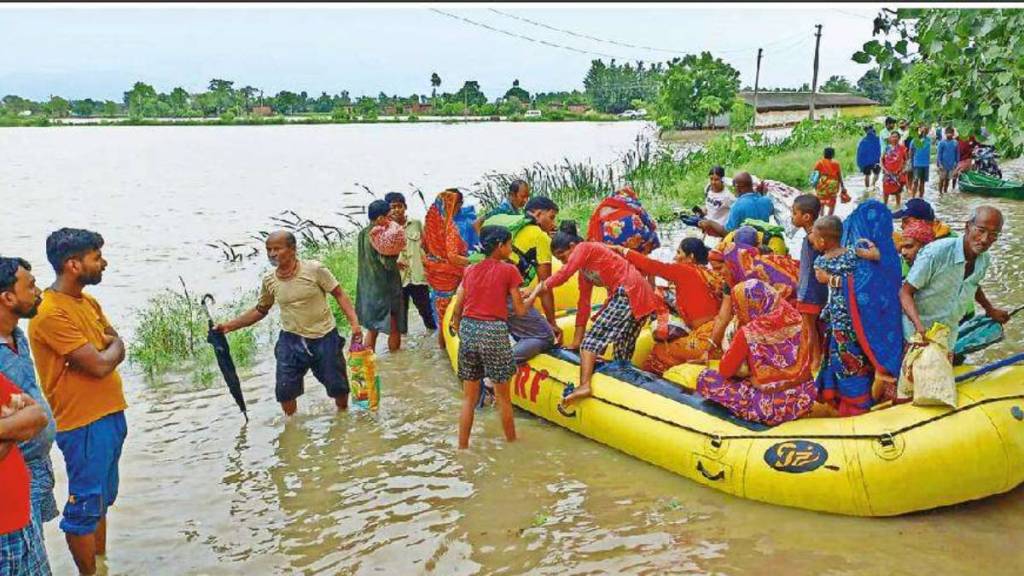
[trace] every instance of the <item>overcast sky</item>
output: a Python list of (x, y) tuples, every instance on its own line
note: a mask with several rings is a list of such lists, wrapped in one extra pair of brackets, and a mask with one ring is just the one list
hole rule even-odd
[[(332, 6), (317, 4), (299, 7), (280, 5), (162, 6), (0, 5), (0, 95), (12, 93), (39, 100), (56, 93), (70, 98), (119, 99), (136, 79), (152, 84), (161, 92), (179, 85), (191, 91), (202, 90), (214, 76), (256, 86), (271, 94), (281, 90), (336, 93), (344, 89), (353, 94), (429, 94), (431, 71), (442, 76), (441, 91), (456, 91), (465, 79), (477, 80), (490, 98), (504, 93), (516, 77), (529, 92), (579, 89), (592, 58), (657, 61), (707, 49), (739, 69), (743, 85), (753, 85), (757, 47), (765, 47), (761, 85), (795, 87), (811, 81), (815, 23), (822, 23), (820, 82), (836, 73), (855, 81), (869, 68), (852, 62), (849, 56), (871, 37), (872, 19), (880, 4), (672, 6), (668, 5), (444, 5)], [(532, 40), (518, 38), (436, 12), (432, 8)], [(491, 9), (563, 30), (557, 31), (495, 12)], [(570, 47), (578, 51), (543, 44), (538, 41)]]

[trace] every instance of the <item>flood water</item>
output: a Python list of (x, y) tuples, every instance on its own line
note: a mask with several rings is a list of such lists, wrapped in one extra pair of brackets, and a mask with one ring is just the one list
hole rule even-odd
[[(337, 414), (319, 385), (310, 378), (297, 417), (285, 421), (273, 396), (273, 360), (268, 351), (242, 377), (251, 420), (246, 426), (220, 383), (205, 390), (186, 380), (151, 386), (128, 367), (124, 368), (130, 429), (121, 466), (121, 495), (109, 518), (109, 550), (101, 574), (594, 574), (603, 573), (824, 574), (1019, 573), (1024, 563), (1024, 490), (950, 508), (893, 519), (857, 519), (776, 507), (723, 495), (520, 412), (516, 413), (520, 443), (505, 444), (493, 411), (479, 413), (471, 451), (455, 450), (459, 389), (447, 361), (412, 317), (414, 332), (400, 353), (380, 355), (384, 395), (379, 413)], [(569, 158), (608, 161), (630, 146), (641, 124), (567, 124), (9, 129), (0, 132), (0, 184), (4, 190), (1, 253), (28, 256), (43, 284), (51, 282), (42, 247), (46, 234), (60, 225), (85, 226), (103, 232), (110, 267), (95, 292), (116, 324), (130, 330), (133, 308), (182, 275), (190, 285), (224, 295), (254, 286), (263, 257), (228, 266), (203, 244), (217, 238), (244, 240), (251, 231), (269, 228), (268, 217), (288, 208), (315, 220), (352, 201), (339, 195), (359, 182), (377, 191), (408, 190), (410, 182), (426, 191), (469, 184), (486, 171)], [(1024, 303), (1022, 203), (983, 200), (1001, 207), (1008, 217), (985, 287), (992, 300), (1006, 307)], [(54, 574), (72, 574), (73, 566), (55, 521), (45, 530)], [(953, 194), (935, 201), (941, 218), (958, 222), (983, 199)], [(1020, 319), (1010, 323), (1007, 340), (975, 360), (982, 361), (1020, 350), (1024, 327)], [(62, 459), (54, 449), (58, 501), (67, 496)]]

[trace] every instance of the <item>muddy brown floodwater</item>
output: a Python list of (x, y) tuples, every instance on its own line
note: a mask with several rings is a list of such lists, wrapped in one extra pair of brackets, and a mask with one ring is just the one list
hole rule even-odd
[[(379, 413), (336, 414), (320, 386), (310, 379), (297, 416), (286, 422), (273, 398), (273, 362), (268, 349), (243, 377), (252, 420), (246, 426), (220, 383), (205, 390), (182, 378), (154, 387), (127, 368), (129, 435), (123, 456), (121, 497), (110, 515), (109, 554), (101, 569), (108, 574), (595, 574), (599, 573), (830, 574), (1017, 574), (1024, 565), (1024, 489), (950, 508), (891, 519), (849, 518), (776, 507), (724, 495), (524, 414), (516, 414), (521, 441), (506, 445), (492, 411), (480, 415), (470, 452), (455, 450), (459, 391), (447, 360), (434, 348), (433, 339), (419, 331), (398, 354), (381, 354), (384, 395)], [(285, 207), (313, 215), (338, 208), (339, 192), (360, 181), (377, 190), (408, 190), (408, 181), (433, 191), (452, 183), (469, 184), (484, 171), (570, 157), (607, 161), (631, 145), (639, 123), (228, 128), (83, 128), (0, 130), (0, 181), (4, 185), (3, 252), (30, 257), (45, 284), (51, 280), (41, 248), (45, 234), (62, 224), (96, 228), (107, 236), (111, 269), (95, 292), (116, 321), (130, 330), (132, 308), (182, 273), (190, 283), (227, 293), (253, 285), (263, 259), (228, 267), (201, 245), (212, 238), (241, 238)], [(984, 288), (1003, 307), (1024, 304), (1022, 271), (1024, 204), (953, 194), (935, 201), (940, 216), (954, 223), (983, 201), (1000, 206), (1009, 217)], [(54, 521), (45, 530), (54, 574), (71, 574), (74, 567)], [(1024, 320), (1011, 322), (1006, 341), (972, 360), (980, 362), (1021, 350)], [(67, 496), (62, 461), (54, 449), (58, 501)], [(1007, 171), (1020, 179), (1021, 163), (1011, 163)]]

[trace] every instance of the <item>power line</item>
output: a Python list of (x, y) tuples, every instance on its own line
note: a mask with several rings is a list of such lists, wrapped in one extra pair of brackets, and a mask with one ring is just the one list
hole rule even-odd
[[(680, 55), (685, 55), (690, 53), (675, 49), (670, 49), (634, 44), (592, 36), (566, 29), (556, 27), (524, 17), (490, 8), (491, 12), (510, 18), (553, 31), (570, 35), (576, 37), (598, 42), (634, 49), (652, 51)], [(737, 53), (746, 52), (755, 49), (751, 48), (738, 48), (714, 50), (718, 53)], [(761, 46), (761, 48), (792, 40), (797, 35), (792, 35)]]
[(434, 8), (428, 8), (434, 12), (476, 26), (512, 37), (544, 45), (589, 55), (626, 60), (610, 54), (590, 51), (546, 41), (534, 38), (495, 27), (473, 20)]

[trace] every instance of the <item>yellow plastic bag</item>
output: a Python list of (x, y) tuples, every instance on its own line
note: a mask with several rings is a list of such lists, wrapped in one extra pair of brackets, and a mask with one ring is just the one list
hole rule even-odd
[(921, 406), (930, 406), (945, 405), (956, 408), (957, 402), (957, 391), (948, 349), (949, 328), (941, 323), (934, 323), (926, 334), (923, 343), (919, 334), (910, 339), (910, 344), (924, 344), (924, 346), (912, 346), (905, 355), (897, 388), (897, 399), (913, 398), (913, 404)]
[(355, 406), (365, 409), (376, 410), (379, 404), (380, 388), (380, 378), (376, 371), (376, 363), (374, 351), (369, 348), (356, 344), (351, 348), (347, 364), (349, 372), (350, 396)]

